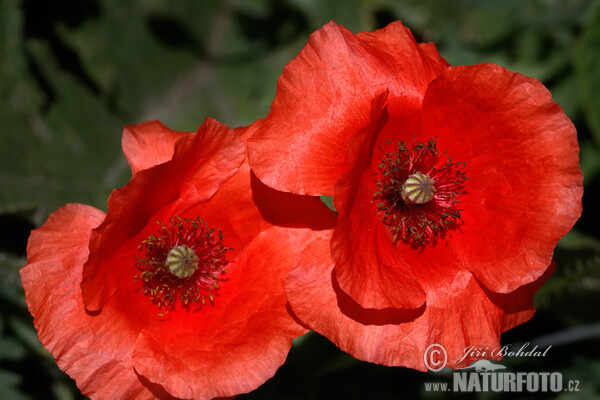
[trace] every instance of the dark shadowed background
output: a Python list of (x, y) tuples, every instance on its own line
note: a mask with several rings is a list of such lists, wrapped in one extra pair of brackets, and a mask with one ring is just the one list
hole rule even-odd
[[(493, 62), (543, 81), (577, 127), (581, 149), (581, 166), (585, 176), (584, 214), (574, 230), (557, 245), (557, 271), (534, 299), (538, 312), (533, 320), (502, 336), (502, 344), (541, 343), (553, 345), (546, 358), (508, 358), (502, 362), (511, 371), (562, 371), (565, 380), (579, 380), (579, 393), (521, 394), (520, 398), (600, 399), (600, 226), (600, 2), (589, 0), (462, 0), (458, 1), (424, 0), (207, 0), (185, 1), (151, 0), (94, 0), (68, 1), (0, 0), (0, 399), (76, 399), (82, 397), (72, 381), (57, 368), (51, 356), (41, 347), (25, 304), (18, 271), (26, 262), (25, 251), (29, 231), (41, 225), (52, 211), (68, 202), (86, 203), (105, 210), (109, 191), (128, 182), (130, 171), (120, 149), (122, 126), (156, 118), (175, 130), (195, 131), (207, 115), (233, 127), (246, 125), (267, 115), (282, 67), (296, 55), (312, 32), (332, 19), (355, 32), (376, 29), (400, 18), (420, 41), (434, 41), (442, 55), (453, 65)], [(424, 382), (451, 381), (447, 374), (425, 374), (403, 368), (387, 368), (355, 360), (318, 335), (311, 333), (296, 340), (287, 361), (274, 378), (243, 399), (347, 399), (456, 398), (459, 394), (426, 392)], [(472, 399), (501, 398), (500, 393), (472, 393)]]

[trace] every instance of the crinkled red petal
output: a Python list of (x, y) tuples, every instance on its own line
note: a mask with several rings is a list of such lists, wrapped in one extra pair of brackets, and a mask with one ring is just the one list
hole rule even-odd
[(180, 138), (189, 135), (189, 133), (172, 130), (163, 125), (160, 121), (149, 121), (134, 125), (126, 126), (123, 132), (122, 139), (122, 145), (124, 154), (131, 167), (132, 175), (140, 171), (168, 161), (172, 158), (176, 141)]
[(108, 215), (104, 223), (93, 231), (90, 243), (90, 257), (83, 270), (82, 290), (84, 303), (89, 310), (99, 310), (108, 299), (116, 290), (121, 277), (130, 273), (131, 269), (117, 269), (108, 267), (125, 262), (134, 256), (129, 252), (120, 249), (136, 248), (146, 236), (145, 230), (152, 230), (156, 220), (164, 222), (174, 215), (174, 211), (184, 209), (190, 205), (209, 200), (213, 196), (220, 186), (234, 175), (245, 158), (244, 143), (232, 130), (214, 120), (207, 119), (196, 134), (190, 134), (179, 139), (176, 144), (173, 159), (169, 162), (138, 172), (127, 185), (112, 192), (108, 204)]
[(490, 64), (449, 68), (432, 82), (425, 96), (422, 115), (424, 136), (437, 136), (438, 148), (444, 149), (457, 160), (466, 162), (466, 193), (460, 197), (463, 222), (457, 231), (452, 233), (449, 241), (461, 265), (473, 273), (485, 286), (496, 292), (507, 293), (539, 278), (549, 266), (556, 242), (570, 230), (582, 211), (581, 201), (583, 176), (578, 165), (578, 146), (575, 129), (560, 107), (554, 103), (548, 90), (538, 81)]
[(433, 343), (443, 344), (448, 354), (449, 366), (456, 368), (467, 366), (479, 357), (469, 356), (464, 358), (464, 349), (469, 346), (498, 348), (500, 333), (531, 318), (534, 312), (532, 305), (533, 295), (551, 272), (551, 268), (540, 279), (509, 294), (492, 293), (480, 285), (468, 271), (444, 264), (447, 260), (434, 257), (426, 257), (418, 276), (427, 294), (427, 300), (424, 306), (412, 310), (388, 308), (379, 310), (365, 309), (339, 288), (335, 274), (329, 248), (329, 234), (325, 234), (307, 246), (286, 281), (286, 293), (294, 313), (311, 328), (325, 336), (342, 349), (358, 359), (391, 366), (402, 366), (426, 371), (423, 355), (426, 348)]
[(339, 213), (339, 222), (335, 228), (331, 243), (332, 256), (336, 263), (335, 271), (340, 287), (364, 308), (380, 309), (389, 307), (406, 308), (410, 309), (422, 306), (425, 300), (425, 293), (412, 272), (412, 266), (406, 263), (392, 242), (390, 236), (378, 215), (373, 194), (376, 190), (370, 165), (375, 143), (380, 133), (388, 122), (386, 103), (387, 94), (373, 99), (371, 113), (371, 123), (355, 135), (348, 147), (352, 168), (342, 176), (335, 186), (334, 203)]
[(88, 242), (92, 229), (100, 225), (106, 216), (103, 212), (88, 206), (77, 204), (68, 204), (51, 215), (42, 227), (33, 231), (28, 242), (28, 264), (21, 269), (21, 277), (29, 310), (33, 317), (40, 341), (56, 360), (59, 367), (74, 379), (84, 395), (100, 398), (126, 398), (147, 399), (155, 397), (139, 380), (131, 364), (131, 353), (139, 332), (111, 306), (105, 307), (101, 314), (93, 316), (87, 313), (82, 301), (80, 286), (82, 267), (88, 255)]
[(208, 399), (219, 396), (229, 396), (253, 390), (272, 376), (285, 360), (293, 339), (307, 331), (293, 319), (287, 309), (283, 285), (286, 277), (301, 249), (316, 237), (315, 232), (308, 229), (290, 229), (275, 227), (261, 233), (247, 246), (228, 267), (228, 271), (213, 305), (208, 305), (196, 313), (174, 313), (165, 321), (156, 321), (145, 328), (136, 343), (133, 355), (133, 362), (137, 372), (151, 380), (161, 384), (173, 395), (184, 398)]
[(311, 35), (307, 44), (295, 59), (287, 65), (278, 82), (277, 92), (269, 114), (248, 143), (250, 163), (258, 178), (269, 186), (279, 190), (312, 195), (332, 195), (335, 183), (350, 166), (345, 151), (349, 141), (358, 131), (369, 123), (369, 112), (372, 99), (389, 90), (391, 113), (411, 114), (418, 110), (428, 83), (449, 65), (437, 53), (433, 45), (418, 45), (409, 30), (397, 21), (376, 32), (353, 34), (345, 28), (331, 22)]

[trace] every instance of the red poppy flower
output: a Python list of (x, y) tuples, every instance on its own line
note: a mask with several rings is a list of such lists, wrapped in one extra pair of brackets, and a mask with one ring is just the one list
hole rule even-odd
[[(335, 217), (318, 199), (281, 193), (268, 188), (251, 175), (245, 156), (245, 138), (255, 127), (238, 129), (237, 133), (213, 120), (207, 120), (197, 133), (173, 132), (156, 121), (127, 127), (123, 136), (123, 147), (133, 172), (131, 182), (110, 195), (107, 213), (82, 204), (69, 204), (52, 214), (44, 225), (32, 233), (28, 246), (28, 263), (21, 271), (26, 300), (42, 343), (56, 359), (59, 366), (74, 379), (83, 393), (93, 398), (209, 398), (234, 395), (252, 390), (272, 376), (285, 359), (293, 338), (305, 332), (289, 313), (283, 288), (284, 280), (303, 245), (315, 237), (317, 231), (328, 227)], [(289, 207), (300, 210), (300, 214), (289, 213)]]
[[(288, 64), (280, 78), (271, 111), (248, 145), (251, 167), (262, 181), (273, 188), (299, 194), (331, 195), (339, 218), (333, 234), (327, 233), (304, 249), (301, 260), (292, 270), (285, 286), (292, 309), (304, 322), (359, 359), (390, 365), (399, 365), (424, 370), (423, 351), (430, 343), (440, 343), (447, 349), (449, 360), (461, 360), (466, 346), (497, 347), (500, 334), (532, 317), (532, 296), (549, 273), (555, 243), (568, 232), (581, 213), (582, 175), (578, 166), (578, 148), (575, 129), (541, 83), (493, 64), (453, 67), (440, 57), (433, 44), (417, 44), (408, 29), (396, 22), (377, 32), (354, 34), (332, 22), (314, 33), (296, 58)], [(452, 367), (463, 367), (479, 357), (467, 357)]]

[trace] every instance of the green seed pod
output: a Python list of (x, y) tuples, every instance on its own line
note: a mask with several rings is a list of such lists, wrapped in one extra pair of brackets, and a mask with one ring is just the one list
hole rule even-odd
[(185, 245), (180, 245), (171, 249), (166, 258), (165, 265), (171, 273), (179, 278), (187, 278), (193, 275), (198, 268), (199, 259), (195, 254), (194, 250)]
[(424, 204), (432, 200), (436, 190), (434, 186), (435, 181), (430, 178), (429, 174), (424, 174), (420, 172), (416, 172), (415, 174), (409, 175), (408, 179), (401, 185), (402, 195), (402, 200), (407, 204)]

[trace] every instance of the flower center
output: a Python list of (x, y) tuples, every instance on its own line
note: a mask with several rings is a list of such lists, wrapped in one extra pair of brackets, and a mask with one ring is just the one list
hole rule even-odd
[(464, 172), (465, 162), (452, 162), (452, 156), (444, 162), (438, 152), (436, 142), (432, 139), (426, 144), (417, 142), (411, 149), (403, 142), (399, 142), (394, 152), (385, 152), (382, 156), (376, 183), (378, 188), (374, 194), (380, 216), (389, 229), (392, 239), (396, 244), (401, 240), (417, 247), (435, 243), (437, 238), (461, 221), (461, 209), (458, 208), (459, 198), (464, 192), (464, 183), (467, 179)]
[(223, 245), (223, 236), (220, 231), (208, 227), (206, 223), (199, 218), (193, 219), (183, 219), (176, 216), (169, 220), (169, 224), (159, 223), (158, 233), (151, 235), (137, 248), (144, 252), (144, 256), (137, 259), (136, 266), (141, 272), (134, 278), (142, 282), (144, 294), (159, 308), (159, 316), (163, 316), (179, 305), (184, 308), (197, 310), (208, 301), (214, 303), (215, 293), (219, 288), (218, 283), (222, 275), (228, 271), (224, 268), (228, 263), (225, 254), (229, 249)]

